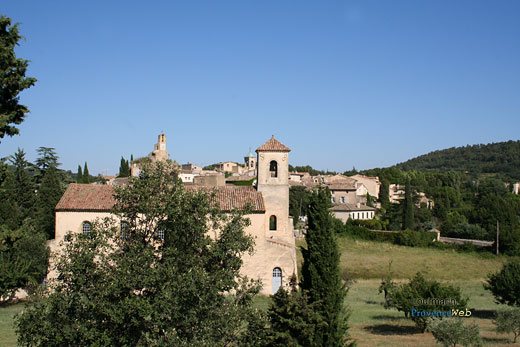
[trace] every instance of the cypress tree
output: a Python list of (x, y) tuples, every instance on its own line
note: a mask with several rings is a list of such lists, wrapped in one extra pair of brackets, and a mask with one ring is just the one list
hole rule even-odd
[(407, 176), (405, 188), (404, 212), (404, 216), (403, 229), (413, 229), (414, 225), (414, 206), (411, 189), (410, 180)]
[(40, 230), (45, 233), (48, 239), (52, 239), (54, 237), (55, 217), (54, 209), (61, 197), (63, 193), (58, 175), (55, 167), (51, 166), (46, 172), (43, 178), (40, 189), (38, 192), (38, 218)]
[(76, 182), (79, 183), (83, 183), (83, 178), (82, 169), (80, 165), (78, 165), (77, 178)]
[(323, 327), (316, 327), (315, 340), (319, 345), (328, 346), (344, 346), (349, 339), (347, 322), (348, 316), (343, 305), (348, 289), (342, 282), (340, 275), (339, 266), (340, 255), (333, 230), (333, 220), (329, 209), (331, 205), (330, 191), (321, 187), (311, 193), (308, 214), (308, 230), (305, 237), (308, 249), (302, 249), (303, 259), (302, 275), (303, 277), (301, 285), (308, 296), (310, 304), (315, 305), (315, 309), (327, 324)]
[(381, 206), (386, 208), (390, 203), (389, 196), (389, 184), (388, 180), (384, 179), (382, 179), (380, 188), (380, 192), (379, 196), (380, 198)]
[(83, 183), (87, 183), (86, 184), (90, 183), (90, 177), (88, 169), (87, 162), (85, 162), (83, 172)]
[(20, 210), (20, 215), (22, 220), (31, 215), (33, 211), (35, 201), (34, 186), (27, 172), (27, 168), (29, 164), (25, 159), (25, 153), (22, 149), (18, 148), (18, 151), (10, 157), (10, 161), (15, 168), (14, 173), (13, 198), (12, 198)]

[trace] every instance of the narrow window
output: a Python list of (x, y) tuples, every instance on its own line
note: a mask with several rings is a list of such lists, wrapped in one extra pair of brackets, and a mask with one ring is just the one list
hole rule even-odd
[(82, 223), (82, 232), (85, 236), (86, 235), (90, 234), (91, 230), (91, 223), (86, 221)]
[(341, 199), (341, 203), (345, 203), (345, 197), (342, 196)]
[(127, 239), (129, 238), (129, 225), (127, 222), (123, 221), (122, 221), (120, 225), (120, 228), (121, 238), (126, 240)]
[(270, 173), (271, 177), (278, 177), (277, 174), (277, 162), (275, 161), (271, 161), (270, 164)]
[(158, 238), (162, 241), (164, 241), (165, 237), (165, 231), (163, 230), (158, 230), (157, 233)]
[(278, 291), (281, 286), (282, 282), (282, 270), (278, 267), (273, 269), (272, 280), (272, 294), (274, 294)]
[(332, 203), (335, 203), (335, 197), (332, 197), (331, 199)]
[(276, 216), (272, 215), (271, 214), (269, 221), (269, 229), (270, 231), (274, 231), (277, 230), (277, 220)]

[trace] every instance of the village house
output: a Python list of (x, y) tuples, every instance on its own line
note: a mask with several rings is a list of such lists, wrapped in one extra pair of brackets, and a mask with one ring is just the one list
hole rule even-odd
[(341, 220), (345, 223), (350, 219), (359, 220), (369, 220), (374, 218), (376, 209), (372, 207), (367, 206), (360, 203), (353, 204), (347, 203), (342, 204), (336, 204), (330, 209), (335, 217)]
[[(263, 284), (262, 294), (274, 294), (280, 286), (287, 286), (291, 276), (297, 273), (296, 251), (292, 219), (289, 215), (289, 175), (288, 166), (290, 149), (273, 137), (256, 150), (258, 167), (257, 187), (247, 186), (211, 185), (210, 189), (215, 191), (220, 208), (225, 212), (243, 208), (247, 204), (252, 204), (252, 211), (246, 216), (252, 223), (244, 230), (255, 239), (255, 251), (253, 255), (244, 255), (244, 263), (241, 270), (244, 275), (261, 280)], [(56, 221), (55, 238), (48, 243), (52, 251), (56, 251), (67, 233), (89, 233), (95, 219), (107, 217), (116, 217), (110, 213), (115, 202), (113, 197), (114, 187), (110, 185), (73, 184), (69, 185), (56, 207)], [(161, 134), (152, 154), (148, 156), (151, 162), (169, 159), (166, 149), (166, 136)], [(186, 185), (186, 189), (203, 189), (194, 185)], [(204, 176), (195, 176), (195, 180)]]

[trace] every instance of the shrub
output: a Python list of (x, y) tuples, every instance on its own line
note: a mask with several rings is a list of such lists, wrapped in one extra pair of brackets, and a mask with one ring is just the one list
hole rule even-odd
[(433, 280), (426, 280), (420, 272), (408, 283), (400, 285), (393, 284), (390, 279), (386, 279), (380, 288), (386, 287), (385, 308), (394, 308), (404, 313), (406, 318), (411, 318), (422, 331), (425, 331), (427, 324), (427, 317), (412, 314), (412, 309), (416, 311), (449, 311), (453, 309), (462, 310), (466, 309), (468, 298), (463, 297), (460, 288), (455, 286), (442, 284)]
[(479, 335), (479, 326), (474, 323), (468, 325), (464, 324), (464, 319), (452, 317), (451, 318), (435, 319), (430, 318), (428, 322), (428, 330), (431, 331), (436, 340), (444, 346), (456, 346), (460, 344), (464, 346), (482, 346), (482, 341)]
[(520, 306), (520, 260), (518, 259), (508, 263), (497, 273), (488, 275), (488, 279), (486, 284), (484, 284), (484, 288), (491, 291), (495, 297), (496, 301), (499, 303), (506, 304), (512, 306)]
[(514, 308), (512, 309), (504, 309), (497, 311), (497, 315), (494, 322), (497, 328), (497, 333), (514, 333), (514, 339), (513, 343), (516, 343), (518, 336), (520, 336), (520, 308)]

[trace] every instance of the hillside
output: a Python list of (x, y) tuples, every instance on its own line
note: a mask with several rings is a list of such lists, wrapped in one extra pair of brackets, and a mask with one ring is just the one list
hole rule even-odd
[(449, 170), (464, 171), (468, 171), (472, 174), (499, 174), (511, 179), (520, 180), (520, 141), (510, 141), (506, 142), (500, 142), (483, 145), (483, 144), (461, 147), (454, 147), (447, 149), (434, 151), (417, 157), (396, 165), (395, 167), (405, 170), (432, 171), (445, 171)]

